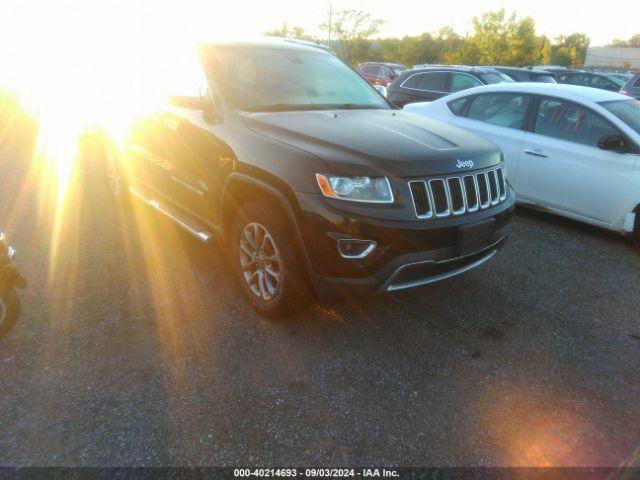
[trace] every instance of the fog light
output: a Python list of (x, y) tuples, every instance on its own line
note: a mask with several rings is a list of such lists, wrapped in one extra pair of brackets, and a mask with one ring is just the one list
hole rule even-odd
[(340, 239), (338, 242), (338, 247), (341, 257), (349, 259), (361, 259), (367, 257), (376, 248), (377, 244), (375, 241), (355, 239)]

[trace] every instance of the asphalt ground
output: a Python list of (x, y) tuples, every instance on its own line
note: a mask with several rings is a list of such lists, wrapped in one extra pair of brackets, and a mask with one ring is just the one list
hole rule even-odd
[(337, 466), (346, 465), (512, 466), (539, 465), (588, 466), (639, 465), (640, 429), (640, 254), (617, 235), (546, 214), (517, 209), (509, 244), (486, 266), (440, 284), (386, 296), (314, 307), (292, 319), (278, 322), (261, 319), (247, 306), (223, 256), (215, 247), (205, 246), (150, 211), (137, 207), (123, 214), (109, 206), (90, 160), (80, 162), (63, 204), (55, 187), (55, 175), (45, 162), (33, 162), (28, 148), (0, 151), (0, 222), (18, 253), (16, 263), (30, 284), (21, 294), (24, 313), (15, 328), (0, 344), (0, 465), (130, 466), (185, 465)]

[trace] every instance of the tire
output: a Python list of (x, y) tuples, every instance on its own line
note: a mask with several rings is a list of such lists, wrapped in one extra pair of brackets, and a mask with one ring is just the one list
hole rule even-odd
[(640, 252), (640, 212), (639, 210), (636, 214), (636, 219), (634, 232), (632, 236), (632, 242), (635, 249), (639, 252)]
[(260, 315), (270, 318), (277, 318), (290, 316), (308, 306), (312, 298), (311, 288), (296, 240), (286, 216), (267, 202), (246, 204), (235, 216), (232, 223), (229, 249), (234, 270), (243, 291), (252, 306)]
[(0, 339), (11, 330), (17, 321), (21, 310), (21, 303), (16, 291), (13, 287), (9, 287), (0, 292)]

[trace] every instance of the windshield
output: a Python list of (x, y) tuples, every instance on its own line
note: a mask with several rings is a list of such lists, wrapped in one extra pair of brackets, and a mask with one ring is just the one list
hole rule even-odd
[(485, 84), (509, 83), (516, 82), (510, 77), (502, 73), (487, 73), (479, 75)]
[(204, 54), (205, 66), (226, 100), (230, 102), (237, 108), (244, 111), (282, 111), (336, 109), (390, 109), (389, 105), (359, 74), (352, 70), (334, 56), (320, 51), (316, 52), (288, 49), (261, 47), (222, 47), (211, 49)]
[(601, 102), (600, 105), (607, 109), (638, 133), (640, 134), (640, 101), (631, 99), (629, 100), (624, 100)]

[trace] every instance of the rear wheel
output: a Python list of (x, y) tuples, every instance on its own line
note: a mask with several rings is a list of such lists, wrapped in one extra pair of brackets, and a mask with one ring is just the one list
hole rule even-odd
[(636, 250), (640, 252), (640, 208), (636, 213), (636, 217), (634, 233), (633, 232), (632, 241), (634, 246)]
[(232, 226), (231, 249), (234, 265), (242, 290), (252, 305), (261, 315), (272, 318), (289, 316), (306, 307), (311, 299), (311, 290), (294, 235), (289, 224), (278, 210), (264, 203), (249, 203), (236, 215)]
[(19, 316), (21, 307), (19, 298), (16, 291), (13, 287), (9, 287), (0, 292), (0, 337), (4, 336), (15, 324)]

